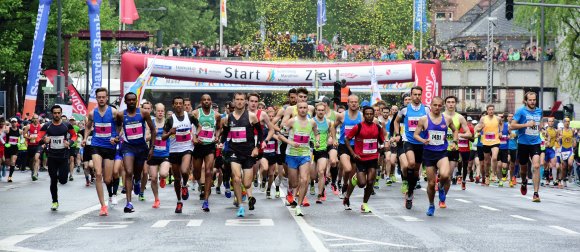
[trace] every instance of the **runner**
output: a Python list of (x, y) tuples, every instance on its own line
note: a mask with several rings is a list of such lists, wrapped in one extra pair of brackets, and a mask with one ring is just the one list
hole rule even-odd
[(147, 146), (145, 135), (146, 130), (145, 123), (150, 130), (152, 139), (156, 138), (156, 131), (150, 129), (154, 128), (149, 112), (143, 109), (137, 108), (137, 94), (130, 92), (125, 94), (124, 100), (126, 104), (127, 108), (123, 113), (116, 113), (117, 126), (123, 128), (123, 142), (121, 148), (121, 153), (123, 157), (123, 161), (125, 174), (124, 179), (124, 184), (126, 191), (126, 205), (124, 209), (125, 214), (134, 212), (134, 207), (132, 204), (132, 190), (137, 195), (141, 196), (141, 179), (145, 161), (151, 158), (153, 154), (153, 144), (150, 144), (151, 148)]
[(326, 180), (327, 169), (329, 166), (328, 159), (329, 161), (329, 147), (334, 145), (334, 136), (336, 135), (334, 131), (333, 122), (327, 119), (326, 118), (327, 104), (323, 102), (320, 102), (315, 105), (316, 115), (313, 120), (316, 123), (320, 141), (317, 148), (316, 146), (313, 151), (314, 163), (311, 173), (311, 179), (318, 179), (318, 193), (316, 203), (321, 204), (326, 200), (325, 184)]
[(546, 129), (546, 135), (547, 137), (545, 145), (546, 150), (545, 157), (545, 162), (549, 165), (545, 170), (548, 175), (547, 178), (547, 184), (549, 185), (552, 180), (555, 187), (557, 184), (557, 161), (556, 150), (559, 146), (558, 141), (557, 143), (558, 137), (558, 131), (554, 125), (554, 118), (552, 117), (547, 118), (548, 126)]
[(310, 139), (311, 135), (315, 136), (314, 148), (320, 147), (320, 135), (317, 129), (317, 123), (312, 119), (307, 118), (307, 114), (309, 107), (306, 102), (300, 101), (296, 106), (298, 111), (297, 115), (285, 122), (284, 126), (289, 130), (289, 139), (284, 139), (288, 145), (286, 152), (286, 162), (288, 166), (288, 176), (289, 180), (288, 195), (293, 195), (295, 189), (299, 190), (298, 195), (298, 202), (294, 201), (288, 201), (295, 209), (296, 216), (303, 216), (301, 208), (303, 205), (309, 180), (310, 162), (311, 162)]
[[(288, 133), (283, 127), (279, 127), (284, 124), (282, 124), (282, 120), (284, 116), (284, 113), (287, 107), (296, 105), (297, 101), (297, 91), (294, 87), (288, 91), (287, 96), (287, 100), (282, 108), (277, 111), (276, 116), (272, 118), (272, 123), (277, 126), (276, 130), (279, 130), (284, 137), (288, 138)], [(284, 141), (279, 141), (278, 151), (277, 158), (278, 169), (277, 184), (276, 182), (277, 187), (284, 182), (284, 184), (287, 184), (287, 172), (288, 168), (286, 162), (286, 153), (287, 145)], [(276, 191), (276, 198), (280, 197), (279, 191)]]
[(118, 133), (115, 129), (116, 123), (115, 118), (118, 110), (107, 105), (108, 101), (107, 88), (98, 88), (95, 92), (98, 105), (94, 110), (89, 112), (87, 119), (87, 127), (82, 145), (86, 145), (86, 141), (89, 132), (93, 132), (91, 143), (94, 152), (92, 158), (95, 169), (96, 184), (95, 185), (99, 201), (101, 205), (100, 216), (108, 216), (108, 209), (104, 199), (103, 190), (103, 179), (108, 188), (111, 184), (113, 176), (113, 169), (115, 154), (115, 149), (116, 145), (119, 141)]
[[(428, 183), (427, 191), (429, 202), (429, 207), (426, 214), (433, 217), (435, 209), (434, 202), (436, 178), (438, 170), (439, 182), (438, 190), (439, 198), (439, 208), (446, 208), (445, 200), (450, 184), (450, 178), (453, 171), (450, 168), (449, 161), (447, 155), (448, 139), (446, 136), (451, 128), (453, 136), (452, 141), (457, 144), (458, 135), (453, 118), (441, 113), (441, 109), (443, 106), (443, 99), (439, 97), (433, 97), (431, 104), (431, 110), (428, 115), (421, 117), (414, 132), (414, 139), (424, 144), (423, 157), (427, 171)], [(464, 122), (459, 124), (464, 128), (468, 127)], [(466, 137), (469, 137), (469, 133), (467, 133)]]
[(561, 149), (562, 147), (561, 154), (562, 159), (561, 162), (561, 167), (558, 185), (560, 189), (567, 187), (568, 175), (569, 171), (573, 168), (574, 154), (572, 147), (576, 145), (575, 141), (574, 133), (570, 126), (570, 119), (565, 117), (564, 122), (564, 128), (560, 130), (558, 134), (561, 139)]
[(32, 181), (36, 181), (38, 178), (38, 172), (40, 164), (40, 157), (42, 153), (42, 149), (39, 143), (41, 139), (37, 139), (40, 129), (42, 126), (39, 122), (39, 117), (36, 113), (32, 117), (32, 123), (27, 126), (23, 128), (23, 135), (27, 142), (28, 147), (27, 152), (28, 155), (27, 160), (31, 161), (31, 169), (32, 167), (31, 177)]
[(59, 208), (57, 183), (66, 184), (69, 170), (68, 163), (69, 151), (68, 147), (77, 140), (77, 135), (73, 127), (69, 123), (61, 121), (62, 109), (58, 104), (51, 107), (51, 112), (53, 116), (53, 121), (42, 126), (38, 135), (33, 139), (43, 139), (46, 144), (48, 144), (48, 170), (50, 177), (50, 190), (52, 198), (52, 203), (51, 210), (55, 211)]
[(400, 111), (396, 117), (394, 126), (396, 134), (395, 137), (398, 137), (398, 133), (400, 129), (400, 124), (403, 120), (405, 127), (406, 142), (404, 144), (404, 148), (407, 160), (407, 166), (401, 165), (402, 172), (401, 175), (408, 181), (408, 189), (401, 191), (406, 191), (405, 206), (408, 210), (412, 208), (413, 194), (415, 187), (419, 180), (423, 155), (423, 143), (414, 138), (414, 133), (420, 118), (428, 114), (430, 110), (421, 103), (422, 92), (422, 88), (418, 86), (414, 86), (411, 90), (411, 100), (413, 101)]
[[(510, 130), (509, 139), (508, 143), (509, 155), (509, 163), (510, 181), (509, 185), (510, 187), (514, 187), (517, 183), (516, 177), (515, 168), (517, 164), (517, 130), (511, 129)], [(513, 118), (513, 113), (509, 113), (507, 118), (509, 124), (512, 120)]]
[[(201, 178), (201, 176), (205, 176), (205, 184), (199, 185), (205, 189), (201, 192), (204, 197), (204, 201), (202, 207), (204, 211), (209, 212), (209, 197), (213, 183), (213, 170), (216, 148), (216, 142), (219, 138), (219, 134), (221, 118), (220, 114), (215, 112), (212, 108), (212, 101), (209, 94), (203, 94), (201, 97), (201, 108), (197, 109), (192, 113), (199, 123), (199, 127), (197, 127), (197, 140), (195, 143), (195, 150), (193, 153), (193, 165), (194, 169), (193, 173), (195, 178)], [(202, 165), (204, 166), (203, 173), (201, 175)]]
[[(267, 170), (267, 177), (266, 196), (267, 199), (271, 199), (271, 187), (276, 175), (277, 171), (277, 167), (278, 143), (278, 139), (277, 135), (270, 136), (272, 132), (276, 129), (266, 126), (263, 133), (265, 137), (264, 142), (267, 144), (263, 150), (263, 157), (260, 162), (264, 162), (264, 164)], [(276, 193), (276, 198), (279, 198), (280, 194), (280, 179), (278, 179), (275, 187)], [(273, 107), (267, 107), (267, 113), (270, 118), (270, 116), (274, 117), (276, 113)], [(282, 175), (280, 173), (280, 178)]]
[(518, 131), (518, 158), (520, 165), (520, 176), (522, 180), (521, 191), (522, 195), (527, 195), (527, 176), (528, 162), (532, 162), (533, 174), (533, 182), (534, 189), (533, 202), (540, 202), (540, 198), (538, 193), (540, 184), (540, 148), (541, 140), (539, 134), (539, 127), (542, 117), (542, 113), (540, 108), (536, 107), (536, 93), (532, 92), (527, 92), (524, 96), (524, 101), (525, 105), (517, 110), (510, 124), (510, 128)]
[(193, 147), (192, 148), (192, 143), (196, 141), (196, 136), (192, 134), (192, 124), (197, 124), (197, 119), (191, 115), (184, 112), (184, 98), (177, 96), (172, 101), (174, 112), (171, 116), (166, 119), (162, 140), (170, 139), (169, 148), (169, 160), (171, 164), (174, 178), (174, 187), (177, 199), (177, 203), (175, 213), (182, 213), (183, 204), (181, 200), (187, 200), (189, 197), (189, 193), (187, 187), (187, 183), (189, 176), (189, 172)]
[(481, 118), (478, 124), (475, 128), (475, 131), (482, 131), (481, 138), (480, 140), (483, 146), (484, 160), (481, 171), (485, 186), (489, 186), (492, 179), (492, 172), (500, 179), (501, 172), (498, 173), (497, 168), (497, 158), (499, 151), (499, 146), (501, 142), (499, 137), (501, 132), (500, 127), (501, 123), (501, 119), (494, 114), (495, 105), (489, 104), (486, 108), (486, 115)]
[(12, 177), (16, 167), (15, 168), (18, 154), (18, 143), (19, 139), (23, 132), (18, 128), (18, 120), (15, 118), (10, 118), (10, 127), (4, 128), (4, 133), (6, 134), (6, 138), (7, 142), (6, 141), (4, 153), (5, 161), (9, 167), (9, 173), (7, 182), (14, 182)]
[[(242, 181), (244, 186), (247, 190), (249, 210), (253, 210), (256, 200), (252, 195), (252, 182), (254, 177), (252, 167), (255, 163), (255, 158), (258, 154), (259, 147), (262, 143), (263, 135), (257, 115), (244, 109), (247, 101), (247, 96), (243, 93), (235, 93), (234, 98), (235, 110), (224, 119), (228, 121), (224, 126), (224, 130), (221, 137), (221, 144), (228, 142), (228, 147), (231, 152), (231, 169), (233, 176), (235, 196), (239, 207), (237, 214), (238, 217), (245, 217), (245, 210), (242, 204)], [(254, 137), (254, 129), (258, 131), (257, 140)]]
[(351, 210), (349, 198), (347, 198), (347, 191), (351, 186), (351, 179), (355, 174), (354, 169), (356, 169), (355, 161), (346, 145), (348, 144), (352, 146), (355, 144), (355, 139), (351, 139), (350, 141), (346, 141), (345, 138), (355, 125), (362, 122), (363, 115), (359, 110), (359, 97), (355, 95), (350, 95), (348, 98), (348, 110), (337, 115), (335, 127), (340, 127), (340, 133), (338, 151), (339, 158), (343, 173), (344, 184), (342, 188), (343, 204), (346, 210)]
[[(397, 131), (395, 131), (395, 121), (399, 114), (399, 110), (393, 114), (393, 121), (389, 129), (389, 134), (391, 137), (391, 144), (396, 144), (396, 150), (395, 154), (398, 165), (398, 171), (401, 175), (402, 183), (401, 188), (401, 192), (406, 195), (408, 191), (408, 185), (407, 176), (402, 174), (401, 170), (408, 168), (408, 163), (406, 155), (404, 148), (404, 144), (407, 140), (407, 139), (404, 121), (404, 115), (399, 121), (399, 127)], [(403, 107), (407, 107), (407, 106), (411, 101), (410, 93), (404, 93), (403, 96)]]
[(4, 176), (5, 177), (6, 164), (5, 159), (5, 146), (6, 142), (5, 138), (6, 134), (4, 130), (6, 125), (6, 123), (4, 120), (4, 118), (0, 118), (0, 182)]
[(163, 131), (166, 121), (164, 116), (165, 114), (165, 106), (161, 103), (157, 103), (155, 106), (155, 117), (153, 121), (154, 128), (156, 132), (155, 136), (154, 145), (153, 157), (147, 161), (149, 167), (151, 180), (151, 188), (155, 199), (152, 208), (160, 208), (160, 202), (158, 192), (158, 187), (165, 188), (166, 184), (166, 178), (168, 177), (170, 165), (169, 159), (169, 152), (170, 148), (169, 141), (162, 139)]
[(83, 155), (82, 159), (83, 163), (83, 167), (86, 183), (86, 187), (90, 187), (90, 183), (94, 183), (94, 165), (92, 161), (93, 147), (92, 149), (91, 142), (93, 133), (92, 131), (87, 134), (84, 133), (88, 130), (85, 129), (87, 128), (80, 130), (78, 135), (82, 136), (87, 135), (88, 135), (87, 139), (80, 144), (83, 148)]
[(376, 176), (376, 171), (378, 167), (378, 162), (379, 156), (378, 149), (378, 145), (384, 143), (385, 138), (383, 128), (377, 124), (373, 122), (374, 116), (374, 109), (371, 107), (364, 107), (362, 111), (364, 118), (364, 122), (359, 123), (350, 130), (346, 136), (346, 141), (350, 142), (351, 138), (355, 140), (354, 149), (349, 145), (345, 145), (351, 156), (356, 162), (356, 175), (352, 177), (351, 185), (348, 190), (345, 201), (349, 202), (349, 199), (355, 187), (364, 188), (363, 204), (361, 206), (361, 212), (370, 214), (371, 210), (368, 206), (368, 201), (373, 191), (373, 187)]
[[(146, 161), (144, 164), (142, 175), (140, 181), (140, 189), (139, 200), (141, 201), (145, 201), (144, 192), (146, 189), (147, 182), (150, 180), (149, 175), (149, 166)], [(152, 110), (152, 106), (151, 102), (147, 101), (146, 101), (141, 104), (141, 109), (146, 112), (150, 114), (150, 116), (155, 114)], [(146, 123), (145, 140), (149, 149), (153, 148), (151, 144), (149, 143), (152, 143), (151, 138), (151, 132), (150, 128), (149, 128)]]
[[(448, 129), (447, 137), (448, 147), (448, 156), (449, 164), (451, 172), (451, 176), (452, 184), (462, 184), (462, 179), (461, 172), (458, 168), (459, 156), (460, 158), (458, 145), (454, 144), (451, 140), (453, 139), (453, 133), (449, 127)], [(456, 112), (456, 106), (458, 101), (457, 97), (452, 95), (446, 97), (444, 101), (445, 109), (444, 114), (448, 117), (452, 118), (452, 122), (456, 129), (461, 128), (461, 122), (465, 122), (465, 118), (460, 114)]]
[[(82, 137), (79, 136), (77, 140), (69, 147), (69, 177), (69, 181), (73, 181), (74, 180), (73, 173), (78, 160), (77, 156), (79, 152), (79, 145), (78, 140), (82, 140)], [(77, 134), (77, 136), (80, 129), (78, 125), (76, 125), (76, 118), (75, 120), (73, 116), (69, 119), (69, 123), (73, 128)], [(80, 173), (80, 168), (77, 168), (77, 173)]]
[[(469, 165), (473, 160), (471, 153), (471, 149), (474, 131), (474, 127), (472, 122), (467, 121), (467, 126), (470, 131), (466, 131), (463, 126), (459, 131), (458, 138), (458, 147), (461, 159), (461, 168), (459, 171), (459, 177), (458, 181), (461, 185), (461, 190), (466, 190), (466, 185), (468, 174), (468, 169)], [(473, 172), (470, 175), (471, 182), (473, 182)]]
[(508, 119), (508, 114), (504, 113), (502, 122), (501, 126), (500, 137), (500, 142), (498, 160), (499, 163), (497, 167), (497, 173), (501, 178), (498, 177), (499, 187), (503, 187), (504, 183), (507, 177), (508, 160), (509, 152), (509, 135), (510, 135)]
[(394, 117), (398, 112), (398, 106), (394, 105), (390, 107), (386, 107), (382, 108), (382, 115), (384, 119), (384, 123), (383, 128), (385, 131), (385, 138), (387, 143), (385, 145), (386, 150), (385, 159), (385, 165), (386, 163), (385, 172), (385, 185), (390, 186), (396, 182), (395, 170), (397, 154), (397, 150), (396, 143), (390, 141), (393, 135), (391, 132), (392, 125), (394, 122)]

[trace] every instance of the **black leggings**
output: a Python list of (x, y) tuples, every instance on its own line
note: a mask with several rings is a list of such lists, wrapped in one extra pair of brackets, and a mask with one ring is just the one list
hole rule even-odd
[(467, 170), (469, 161), (470, 152), (460, 152), (461, 158), (461, 169), (458, 169), (459, 175), (462, 175), (463, 177), (463, 181), (466, 181), (467, 175)]
[(50, 178), (50, 190), (53, 202), (58, 202), (58, 196), (57, 191), (58, 193), (57, 184), (58, 182), (63, 185), (68, 182), (69, 164), (69, 158), (53, 158), (49, 157), (47, 161), (48, 170)]

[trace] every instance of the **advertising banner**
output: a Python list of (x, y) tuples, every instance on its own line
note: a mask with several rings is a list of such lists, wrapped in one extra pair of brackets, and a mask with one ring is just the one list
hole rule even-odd
[(92, 84), (89, 97), (88, 108), (89, 111), (93, 110), (97, 104), (95, 94), (96, 89), (100, 88), (102, 84), (102, 51), (101, 40), (100, 17), (100, 10), (101, 0), (87, 0), (89, 19), (91, 53), (92, 67)]

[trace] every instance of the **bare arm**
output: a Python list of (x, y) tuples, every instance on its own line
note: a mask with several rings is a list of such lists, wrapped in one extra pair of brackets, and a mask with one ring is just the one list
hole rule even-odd
[(414, 139), (424, 144), (428, 144), (429, 142), (429, 140), (427, 139), (423, 139), (420, 135), (420, 134), (423, 130), (425, 128), (424, 124), (426, 124), (427, 120), (427, 119), (425, 116), (420, 118), (416, 129), (414, 132)]

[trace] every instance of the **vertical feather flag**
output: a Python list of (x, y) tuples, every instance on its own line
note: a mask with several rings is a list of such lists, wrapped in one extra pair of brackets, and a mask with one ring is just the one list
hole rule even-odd
[(227, 0), (221, 0), (220, 7), (220, 20), (221, 24), (225, 27), (227, 27), (227, 11), (226, 7), (227, 3), (226, 4)]
[(371, 82), (370, 86), (371, 90), (371, 106), (378, 102), (378, 101), (382, 100), (381, 95), (379, 89), (378, 82), (376, 76), (374, 65), (374, 63), (372, 63), (372, 67), (370, 72), (371, 74)]
[[(131, 92), (136, 94), (137, 98), (137, 104), (139, 104), (143, 97), (145, 89), (146, 86), (150, 84), (152, 78), (151, 77), (151, 73), (154, 66), (155, 58), (154, 58), (147, 67), (140, 75), (134, 83), (124, 92), (125, 94)], [(120, 110), (124, 110), (126, 109), (126, 105), (124, 99), (124, 97), (122, 97), (120, 106)]]

